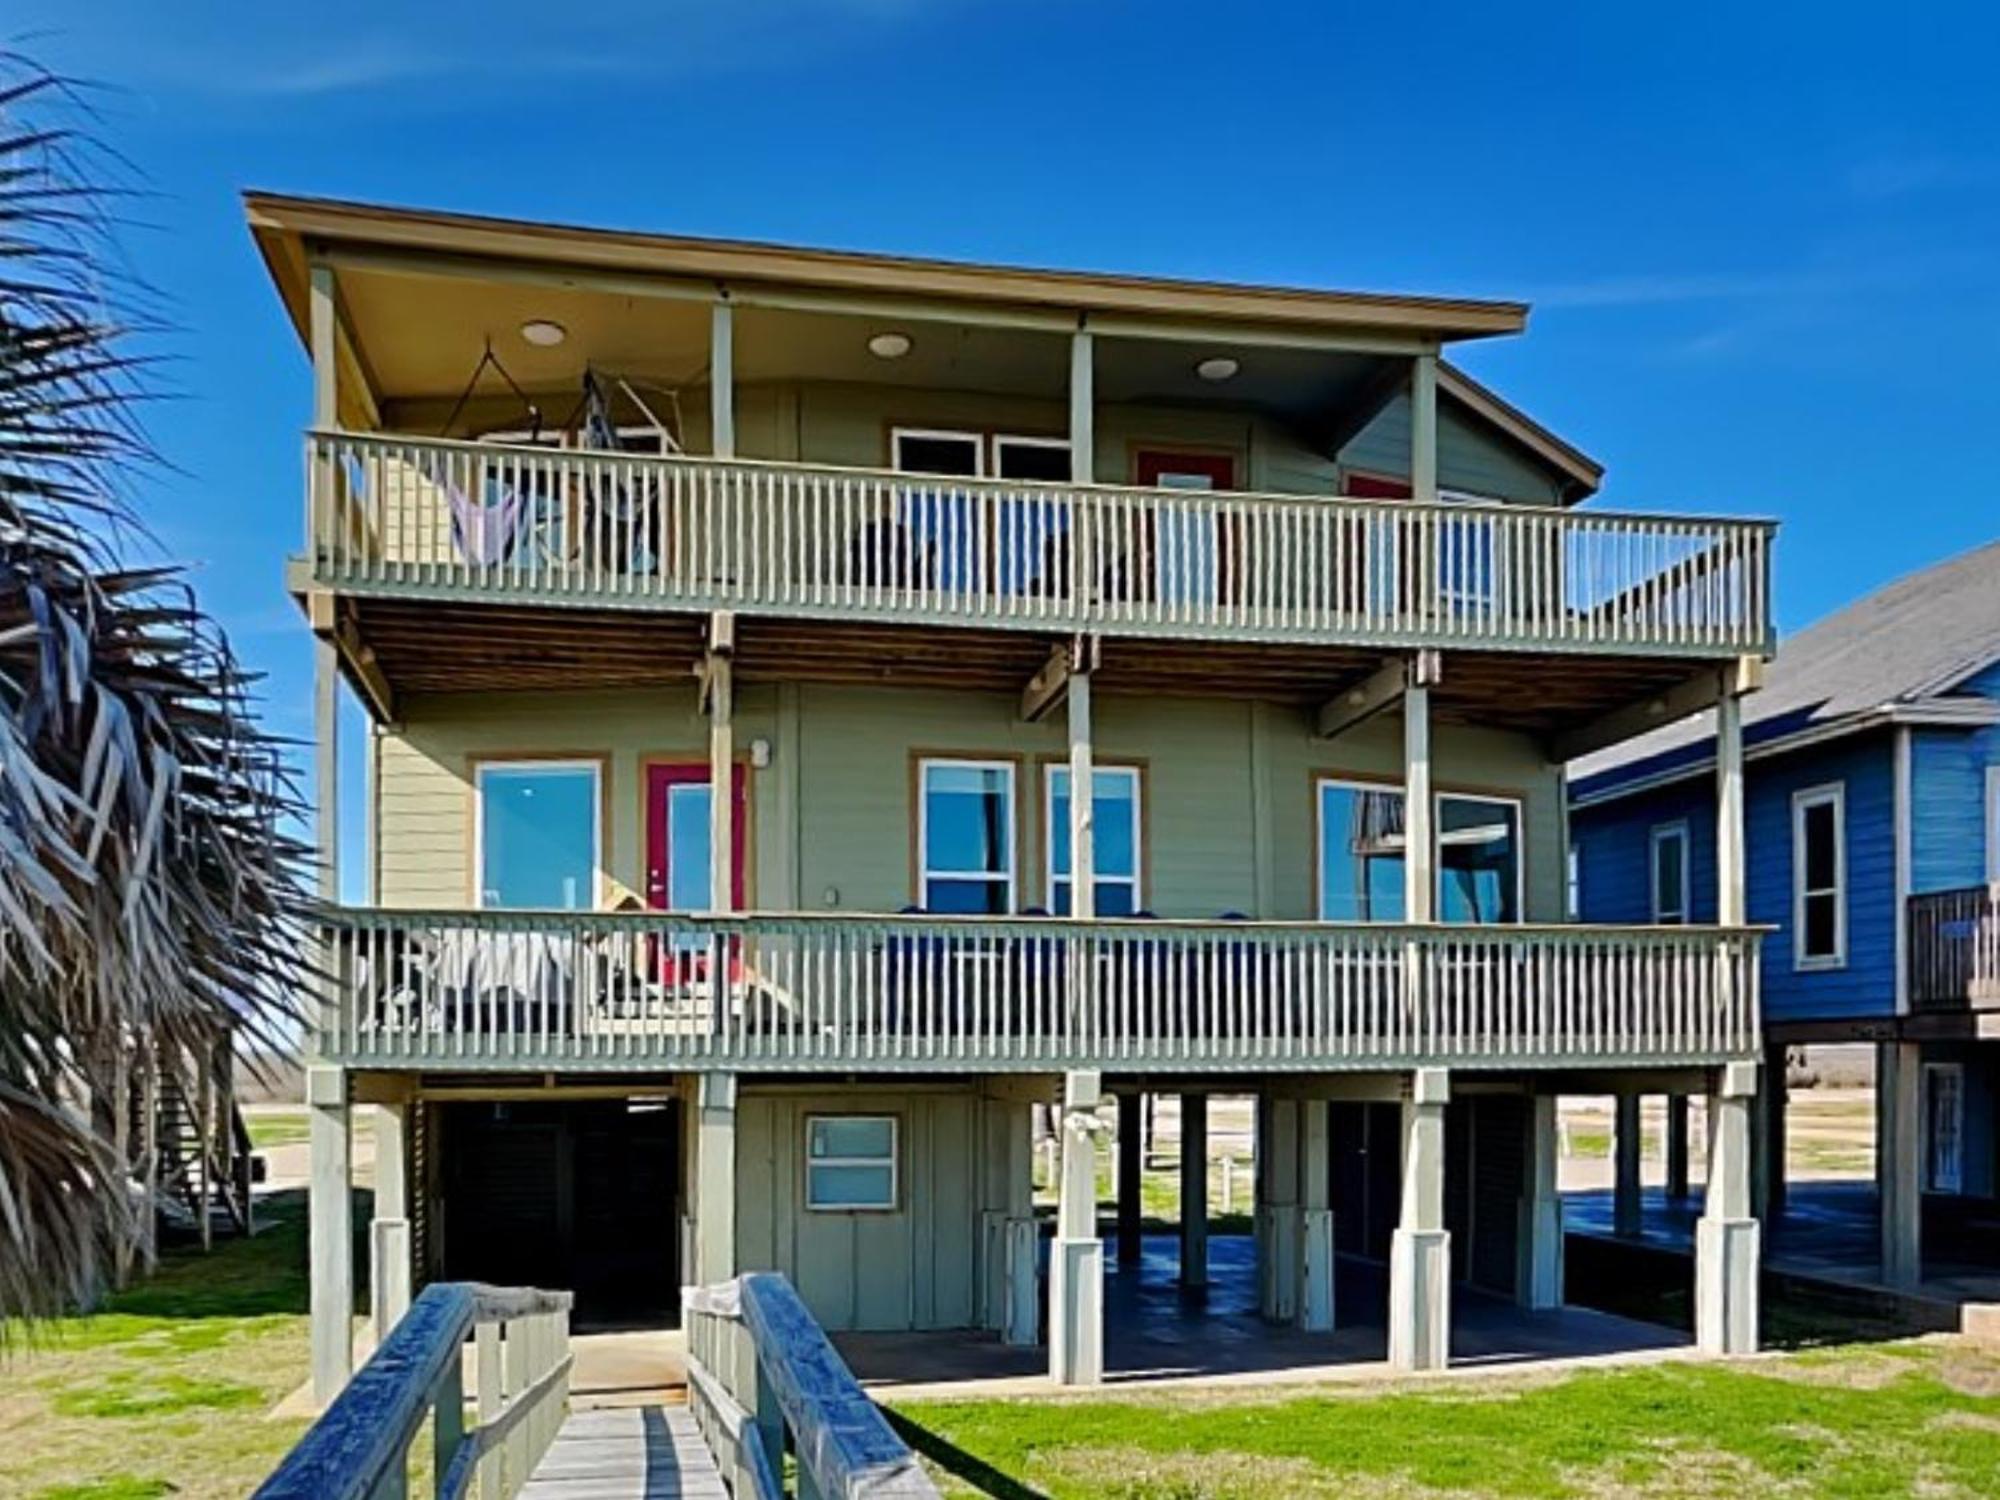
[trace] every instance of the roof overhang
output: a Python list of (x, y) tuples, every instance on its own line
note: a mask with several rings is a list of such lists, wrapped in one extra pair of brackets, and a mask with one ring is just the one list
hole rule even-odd
[(1013, 267), (797, 247), (767, 243), (589, 228), (251, 191), (244, 198), (252, 232), (303, 337), (307, 262), (317, 254), (363, 251), (435, 260), (474, 271), (479, 263), (537, 268), (545, 273), (615, 277), (698, 295), (796, 289), (825, 294), (935, 301), (992, 312), (1088, 319), (1112, 332), (1125, 325), (1137, 333), (1158, 322), (1177, 329), (1203, 324), (1261, 328), (1274, 339), (1379, 335), (1431, 344), (1517, 333), (1526, 326), (1528, 307), (1520, 302), (1335, 291)]
[[(1771, 758), (1873, 730), (1899, 726), (1974, 729), (2000, 724), (2000, 702), (1982, 699), (1893, 702), (1850, 714), (1744, 747), (1745, 761)], [(1712, 747), (1707, 755), (1571, 797), (1569, 805), (1574, 810), (1598, 806), (1654, 791), (1666, 786), (1713, 773), (1716, 761)]]

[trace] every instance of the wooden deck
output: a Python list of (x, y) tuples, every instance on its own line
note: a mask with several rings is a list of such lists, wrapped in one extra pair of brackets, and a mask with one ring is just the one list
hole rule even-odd
[(524, 1500), (702, 1500), (728, 1500), (728, 1492), (686, 1406), (663, 1407), (647, 1407), (573, 1411), (519, 1496)]

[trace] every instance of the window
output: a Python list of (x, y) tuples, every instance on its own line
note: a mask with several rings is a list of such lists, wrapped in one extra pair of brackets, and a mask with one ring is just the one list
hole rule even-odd
[(526, 762), (480, 765), (475, 772), (478, 806), (476, 867), (479, 872), (479, 905), (492, 908), (587, 909), (596, 905), (595, 885), (599, 859), (599, 768), (593, 764), (574, 762)]
[(1922, 1068), (1924, 1121), (1924, 1185), (1926, 1191), (1957, 1194), (1963, 1190), (1963, 1070), (1959, 1063), (1926, 1063)]
[(1844, 829), (1844, 786), (1835, 784), (1798, 791), (1792, 798), (1795, 967), (1802, 970), (1839, 968), (1846, 962), (1846, 919)]
[[(1094, 889), (1095, 915), (1109, 917), (1131, 916), (1140, 909), (1141, 777), (1135, 767), (1097, 767), (1093, 773)], [(1060, 917), (1071, 913), (1069, 824), (1071, 774), (1068, 766), (1052, 765), (1047, 768), (1046, 845), (1048, 852), (1048, 894), (1051, 910)]]
[(892, 431), (892, 466), (901, 472), (972, 477), (983, 473), (983, 436), (976, 432), (898, 428)]
[[(1404, 917), (1404, 798), (1401, 789), (1324, 779), (1318, 784), (1319, 916), (1324, 921), (1403, 921)], [(1484, 923), (1521, 920), (1521, 805), (1513, 799), (1447, 793), (1437, 796), (1438, 917), (1445, 922)]]
[(892, 1116), (809, 1116), (806, 1123), (806, 1204), (811, 1211), (893, 1210), (897, 1205), (897, 1119)]
[(1058, 439), (997, 434), (993, 439), (993, 473), (1001, 478), (1042, 482), (1068, 482), (1071, 478), (1070, 443), (1065, 439)]
[(1651, 831), (1651, 921), (1661, 925), (1683, 925), (1690, 920), (1690, 884), (1689, 829), (1685, 821), (1655, 826)]
[(1014, 765), (1009, 762), (925, 760), (920, 763), (919, 845), (921, 902), (927, 911), (955, 914), (1008, 914), (1015, 906), (1014, 843)]

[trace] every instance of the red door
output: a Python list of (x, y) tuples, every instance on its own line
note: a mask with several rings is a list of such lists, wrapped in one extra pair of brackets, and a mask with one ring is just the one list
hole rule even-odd
[[(1147, 556), (1137, 561), (1137, 581), (1145, 596), (1166, 603), (1195, 605), (1241, 601), (1231, 577), (1233, 539), (1214, 517), (1190, 510), (1176, 509), (1163, 512), (1161, 524), (1148, 527), (1145, 542)], [(1193, 453), (1141, 449), (1134, 454), (1135, 483), (1148, 487), (1200, 492), (1233, 490), (1236, 484), (1233, 457), (1226, 453)]]
[[(706, 762), (649, 765), (646, 778), (647, 906), (680, 912), (713, 910), (710, 875), (710, 768)], [(737, 765), (732, 778), (732, 888), (728, 905), (733, 911), (742, 909), (745, 889), (744, 850), (746, 780), (743, 766)], [(661, 955), (662, 977), (671, 983), (705, 978), (707, 963), (705, 944), (702, 949), (669, 950)]]

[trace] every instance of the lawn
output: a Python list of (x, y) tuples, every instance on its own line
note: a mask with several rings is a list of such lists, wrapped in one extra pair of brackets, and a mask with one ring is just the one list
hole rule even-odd
[(210, 1257), (191, 1250), (168, 1252), (156, 1277), (115, 1297), (97, 1314), (58, 1320), (31, 1331), (9, 1329), (9, 1349), (0, 1356), (0, 1496), (25, 1500), (196, 1500), (247, 1495), (296, 1439), (306, 1423), (266, 1421), (265, 1413), (301, 1380), (308, 1366), (303, 1196), (282, 1194), (259, 1201), (270, 1225), (251, 1241), (224, 1241)]
[(1570, 1374), (1433, 1382), (1381, 1392), (1327, 1388), (1035, 1402), (898, 1403), (894, 1420), (930, 1464), (946, 1495), (1018, 1500), (1236, 1500), (1240, 1497), (1605, 1496), (1985, 1496), (2000, 1494), (2000, 1353), (1948, 1339), (1818, 1351), (1737, 1365), (1663, 1364)]

